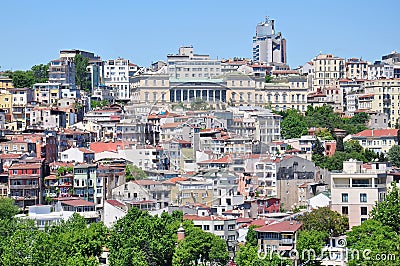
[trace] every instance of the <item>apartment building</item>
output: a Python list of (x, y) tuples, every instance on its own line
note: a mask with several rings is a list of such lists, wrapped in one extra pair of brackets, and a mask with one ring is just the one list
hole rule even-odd
[(66, 58), (61, 58), (54, 60), (50, 61), (49, 72), (49, 82), (52, 83), (60, 83), (64, 85), (68, 85), (75, 86), (75, 65), (73, 61), (73, 60)]
[(345, 76), (345, 59), (337, 57), (331, 54), (320, 54), (313, 59), (314, 70), (313, 91), (317, 91), (319, 88), (322, 92), (326, 87), (336, 87), (338, 79), (343, 79)]
[(97, 177), (97, 165), (93, 164), (81, 163), (83, 164), (78, 164), (74, 166), (74, 195), (78, 196), (90, 202), (94, 202), (97, 208), (102, 208), (103, 206), (104, 193), (103, 182), (102, 178)]
[(212, 233), (217, 236), (228, 242), (229, 241), (234, 241), (237, 239), (236, 224), (236, 219), (232, 218), (227, 218), (216, 216), (208, 216), (188, 215), (184, 215), (183, 218), (185, 220), (189, 220), (193, 221), (195, 227), (201, 228), (203, 231), (207, 232)]
[(365, 92), (368, 97), (370, 105), (370, 110), (387, 114), (389, 119), (388, 123), (388, 127), (394, 128), (398, 122), (400, 117), (400, 80), (396, 79), (381, 79), (377, 80), (371, 80), (365, 82)]
[(295, 221), (283, 221), (281, 222), (277, 222), (265, 225), (261, 227), (254, 229), (257, 234), (258, 246), (260, 247), (260, 251), (265, 252), (267, 256), (271, 250), (284, 252), (284, 256), (288, 256), (289, 251), (296, 249), (297, 235), (302, 226), (301, 222)]
[(368, 80), (373, 80), (382, 78), (391, 79), (389, 78), (394, 78), (394, 66), (387, 63), (385, 63), (381, 61), (376, 61), (372, 64), (369, 64), (368, 67)]
[(29, 206), (40, 204), (42, 204), (43, 200), (43, 179), (48, 173), (48, 168), (46, 171), (46, 165), (44, 164), (44, 160), (29, 161), (25, 160), (24, 162), (16, 163), (12, 164), (9, 168), (8, 175), (8, 183), (10, 195), (14, 200), (16, 205), (20, 208), (24, 210)]
[(349, 139), (358, 141), (361, 146), (365, 149), (369, 149), (377, 153), (382, 153), (386, 154), (392, 146), (398, 145), (398, 141), (397, 136), (398, 129), (368, 129), (353, 135), (351, 135), (347, 138)]
[(343, 162), (343, 171), (339, 173), (331, 173), (331, 209), (349, 217), (349, 228), (359, 225), (369, 217), (370, 212), (377, 202), (382, 201), (385, 197), (387, 190), (387, 175), (386, 173), (387, 167), (386, 163), (378, 163), (364, 164), (362, 162), (351, 159), (348, 161)]
[(138, 69), (137, 65), (133, 64), (128, 59), (120, 58), (109, 60), (104, 62), (102, 73), (103, 73), (104, 84), (109, 87), (116, 88), (115, 95), (117, 100), (122, 100), (126, 101), (131, 99), (131, 89), (130, 78), (136, 73)]
[(368, 64), (367, 62), (357, 58), (351, 58), (346, 60), (345, 65), (345, 77), (348, 79), (359, 79), (366, 80), (368, 77)]

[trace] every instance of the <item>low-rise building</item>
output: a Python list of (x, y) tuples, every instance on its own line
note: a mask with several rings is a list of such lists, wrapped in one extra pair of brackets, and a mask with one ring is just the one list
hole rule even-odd
[(271, 251), (278, 251), (287, 256), (290, 250), (296, 249), (297, 235), (302, 226), (301, 222), (291, 220), (287, 221), (277, 222), (265, 225), (259, 228), (254, 229), (257, 233), (258, 246), (260, 251), (269, 253)]
[(365, 149), (369, 149), (376, 153), (382, 153), (386, 154), (392, 146), (398, 145), (398, 140), (397, 135), (398, 129), (367, 129), (356, 134), (348, 136), (345, 140), (354, 140), (358, 141), (361, 146)]

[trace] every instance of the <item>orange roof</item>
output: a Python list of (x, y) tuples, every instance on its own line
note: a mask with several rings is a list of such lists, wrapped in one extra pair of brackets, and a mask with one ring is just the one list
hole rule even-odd
[(359, 98), (367, 98), (374, 97), (374, 94), (368, 94), (364, 95), (360, 95)]
[(184, 181), (188, 180), (188, 178), (180, 177), (176, 177), (169, 179), (163, 182), (164, 183), (170, 183), (175, 184), (175, 183), (180, 181)]
[(123, 207), (126, 205), (121, 202), (117, 200), (106, 200), (106, 202), (113, 206), (118, 207)]
[(176, 128), (180, 126), (181, 125), (183, 124), (180, 122), (173, 122), (171, 123), (166, 123), (159, 127), (162, 128)]
[(396, 137), (397, 135), (398, 129), (380, 129), (372, 130), (368, 129), (360, 132), (354, 135), (354, 137)]
[(119, 141), (115, 142), (92, 142), (90, 145), (90, 149), (96, 153), (98, 153), (106, 151), (116, 151), (119, 149), (125, 149), (125, 146), (129, 146), (134, 143), (132, 142), (126, 142)]
[(22, 154), (0, 154), (0, 159), (17, 159), (22, 157), (24, 155)]
[(301, 227), (302, 225), (300, 222), (296, 221), (282, 221), (284, 222), (280, 222), (267, 225), (263, 226), (260, 228), (256, 228), (255, 231), (260, 232), (294, 232), (298, 231)]
[(94, 152), (88, 149), (84, 148), (78, 148), (78, 150), (82, 152), (87, 154), (88, 153), (94, 153)]
[(66, 205), (74, 207), (87, 206), (93, 206), (97, 204), (81, 199), (74, 199), (72, 200), (63, 201), (62, 203)]

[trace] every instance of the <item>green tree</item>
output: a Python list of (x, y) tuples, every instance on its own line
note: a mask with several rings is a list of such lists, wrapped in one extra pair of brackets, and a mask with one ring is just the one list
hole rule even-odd
[(400, 167), (400, 146), (398, 145), (394, 145), (396, 146), (391, 147), (388, 152), (387, 155), (389, 162), (392, 162), (392, 164), (398, 167)]
[(40, 64), (41, 65), (36, 65), (32, 66), (31, 70), (33, 75), (34, 81), (34, 83), (44, 83), (48, 81), (48, 74), (49, 66), (47, 63), (46, 65)]
[[(300, 260), (304, 262), (310, 260), (311, 260), (308, 265), (320, 265), (319, 261), (316, 260), (322, 255), (321, 251), (323, 247), (327, 242), (329, 238), (329, 234), (327, 232), (314, 230), (304, 230), (299, 232), (296, 244), (296, 248), (300, 256)], [(315, 251), (315, 254), (306, 252), (306, 251), (311, 250)], [(310, 254), (310, 257), (307, 256)]]
[(323, 156), (325, 152), (325, 149), (322, 144), (318, 138), (317, 137), (313, 145), (313, 154), (319, 155)]
[[(400, 240), (398, 232), (391, 227), (383, 224), (376, 220), (366, 220), (361, 225), (353, 227), (351, 231), (347, 232), (347, 238), (346, 238), (349, 255), (348, 257), (349, 261), (349, 266), (363, 265), (382, 266), (380, 265), (391, 266), (400, 265), (400, 255), (398, 245)], [(383, 254), (390, 255), (394, 255), (395, 260), (375, 260)], [(368, 253), (364, 253), (364, 251), (368, 251)]]
[(351, 152), (361, 153), (363, 151), (363, 147), (361, 146), (357, 140), (350, 140), (345, 142), (344, 143), (344, 151), (347, 153), (353, 153)]
[(371, 213), (372, 218), (380, 222), (384, 225), (389, 226), (395, 230), (396, 232), (400, 232), (400, 190), (394, 181), (391, 189), (384, 200), (380, 202), (377, 202)]
[(144, 171), (142, 169), (135, 165), (127, 165), (126, 168), (126, 181), (134, 180), (138, 180), (147, 179), (148, 177)]
[(328, 207), (322, 207), (305, 214), (299, 217), (299, 221), (303, 222), (303, 228), (310, 231), (315, 230), (323, 233), (327, 233), (330, 236), (340, 236), (345, 232), (348, 227), (348, 218), (342, 215), (335, 211), (333, 211)]
[[(174, 213), (171, 215), (164, 213), (160, 217), (151, 215), (136, 208), (131, 208), (128, 212), (126, 216), (117, 221), (110, 233), (109, 241), (107, 245), (110, 251), (109, 256), (111, 266), (116, 265), (130, 265), (133, 260), (140, 262), (140, 265), (159, 265), (163, 266), (171, 265), (174, 252), (175, 252), (177, 239), (177, 231), (181, 222), (181, 215)], [(142, 253), (135, 255), (130, 254), (125, 250), (141, 250)], [(185, 229), (188, 222), (184, 222)]]
[(241, 246), (237, 255), (234, 262), (237, 262), (238, 266), (276, 266), (289, 265), (291, 264), (288, 259), (278, 257), (276, 253), (272, 253), (268, 252), (265, 253), (258, 250), (258, 247), (246, 244)]
[(246, 245), (251, 245), (255, 247), (258, 246), (257, 233), (254, 229), (260, 226), (251, 225), (248, 230), (246, 237)]
[(343, 137), (337, 137), (336, 140), (337, 141), (336, 146), (336, 151), (340, 151), (343, 152), (344, 150), (344, 146)]
[(305, 134), (307, 134), (307, 126), (304, 120), (304, 117), (296, 110), (288, 110), (284, 116), (284, 117), (281, 123), (281, 133), (283, 137), (283, 138), (288, 139), (293, 138), (297, 138)]
[(31, 88), (35, 81), (34, 79), (33, 72), (31, 71), (23, 71), (17, 70), (12, 73), (12, 78), (13, 86), (17, 88)]
[(273, 78), (272, 76), (268, 75), (266, 75), (264, 81), (266, 82), (264, 83), (268, 83), (272, 82)]
[(315, 132), (315, 136), (324, 140), (334, 140), (333, 136), (332, 135), (330, 131), (329, 133), (329, 130), (325, 128), (321, 129), (320, 129)]
[(88, 77), (87, 68), (89, 62), (87, 57), (83, 58), (81, 54), (77, 54), (74, 59), (75, 69), (75, 81), (78, 88), (82, 90), (89, 91), (91, 86), (90, 81)]
[(13, 199), (5, 197), (1, 197), (0, 200), (0, 220), (9, 220), (15, 216), (18, 212), (19, 211), (18, 206), (15, 205)]

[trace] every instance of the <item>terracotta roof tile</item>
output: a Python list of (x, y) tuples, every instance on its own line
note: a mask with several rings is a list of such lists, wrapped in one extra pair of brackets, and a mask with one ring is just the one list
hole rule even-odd
[(294, 232), (298, 231), (301, 227), (302, 225), (300, 222), (296, 221), (284, 221), (282, 222), (274, 223), (263, 226), (259, 228), (256, 228), (255, 231), (260, 232)]
[(380, 129), (372, 130), (368, 129), (360, 132), (354, 135), (354, 137), (396, 137), (397, 135), (398, 129)]

